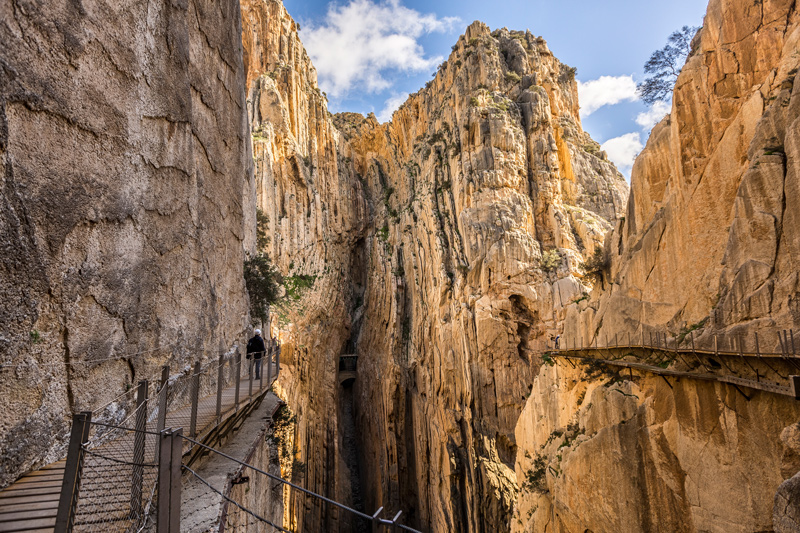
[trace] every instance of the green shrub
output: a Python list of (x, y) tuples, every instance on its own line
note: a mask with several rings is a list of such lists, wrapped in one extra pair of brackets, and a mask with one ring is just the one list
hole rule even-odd
[(506, 72), (504, 76), (506, 81), (515, 84), (520, 82), (521, 81), (521, 77), (515, 72), (510, 70)]
[(561, 257), (559, 251), (556, 249), (552, 249), (543, 253), (540, 262), (540, 267), (543, 271), (547, 272), (551, 272), (557, 269), (561, 262)]
[(529, 491), (544, 492), (546, 489), (546, 466), (545, 459), (541, 456), (537, 455), (533, 463), (533, 468), (529, 470), (525, 473), (525, 481), (523, 484), (523, 489)]

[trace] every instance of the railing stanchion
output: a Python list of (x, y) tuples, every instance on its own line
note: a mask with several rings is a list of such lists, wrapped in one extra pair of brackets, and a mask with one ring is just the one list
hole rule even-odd
[(400, 528), (397, 527), (398, 522), (399, 524), (399, 519), (402, 514), (402, 511), (398, 511), (394, 518), (392, 520), (392, 531), (395, 532), (400, 531)]
[[(272, 360), (274, 348), (271, 344), (267, 354), (267, 387), (271, 386), (272, 378)], [(263, 375), (263, 369), (262, 372)]]
[(371, 533), (378, 533), (380, 525), (380, 519), (379, 517), (383, 510), (383, 507), (381, 507), (373, 514), (371, 522)]
[(191, 384), (191, 408), (190, 431), (189, 435), (193, 438), (197, 436), (196, 432), (199, 395), (200, 374), (201, 368), (201, 364), (198, 360), (195, 365)]
[(220, 354), (218, 362), (217, 390), (216, 405), (216, 423), (219, 424), (221, 420), (222, 393), (224, 385), (224, 354)]
[(248, 388), (248, 398), (252, 396), (253, 392), (253, 374), (255, 363), (254, 354), (248, 361), (249, 376), (248, 383), (249, 383)]
[[(170, 368), (169, 365), (163, 365), (162, 368), (158, 398), (158, 411), (156, 432), (160, 433), (166, 427), (166, 416), (168, 396), (169, 372)], [(160, 446), (155, 446), (155, 461), (158, 463), (160, 451)]]
[(263, 377), (265, 369), (264, 368), (264, 362), (267, 358), (267, 351), (265, 350), (263, 354), (260, 362), (259, 375), (259, 391), (263, 389)]
[(235, 375), (236, 373), (235, 389), (235, 411), (238, 412), (239, 404), (240, 389), (241, 373), (241, 353), (237, 348), (235, 368), (236, 366)]
[(69, 533), (73, 530), (74, 517), (78, 499), (84, 457), (83, 445), (88, 441), (92, 412), (81, 412), (73, 415), (72, 425), (64, 476), (62, 483), (55, 526), (55, 533)]
[(175, 430), (169, 429), (160, 431), (159, 444), (160, 450), (158, 468), (157, 533), (179, 533), (180, 527), (181, 481), (182, 429)]
[(794, 339), (793, 333), (793, 329), (790, 329), (791, 344), (792, 352), (793, 355), (796, 355)]
[(138, 385), (135, 426), (133, 453), (133, 463), (131, 481), (131, 502), (130, 516), (133, 518), (142, 514), (142, 493), (143, 485), (144, 465), (147, 412), (148, 390), (148, 380), (141, 380)]

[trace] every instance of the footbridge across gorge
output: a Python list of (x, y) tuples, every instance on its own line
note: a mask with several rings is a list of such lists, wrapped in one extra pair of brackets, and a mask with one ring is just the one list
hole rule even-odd
[(783, 395), (800, 399), (800, 358), (793, 330), (777, 332), (779, 351), (762, 351), (761, 346), (764, 342), (757, 333), (750, 336), (705, 337), (702, 346), (696, 346), (693, 331), (669, 338), (666, 333), (651, 333), (646, 339), (643, 333), (636, 338), (631, 336), (617, 336), (598, 346), (597, 338), (587, 347), (580, 339), (559, 339), (559, 346), (543, 354), (545, 361), (560, 361), (573, 366), (577, 364), (602, 365), (623, 371), (627, 369), (633, 376), (633, 370), (659, 375), (673, 388), (670, 379), (684, 378), (725, 383), (733, 387), (747, 399), (751, 399), (754, 390)]

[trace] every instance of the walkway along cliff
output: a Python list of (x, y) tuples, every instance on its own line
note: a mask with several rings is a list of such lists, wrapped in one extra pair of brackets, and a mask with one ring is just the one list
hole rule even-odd
[[(288, 297), (273, 309), (273, 325), (282, 331), (281, 374), (274, 388), (289, 407), (279, 468), (263, 449), (260, 459), (308, 490), (390, 519), (402, 509), (406, 525), (434, 532), (797, 531), (800, 527), (800, 405), (791, 395), (791, 339), (800, 329), (799, 249), (800, 163), (800, 15), (795, 1), (713, 0), (674, 92), (672, 112), (655, 129), (635, 164), (630, 187), (581, 126), (574, 70), (554, 57), (542, 36), (472, 23), (429, 83), (405, 102), (387, 123), (352, 113), (330, 114), (294, 22), (280, 0), (202, 0), (121, 7), (97, 0), (40, 4), (0, 0), (0, 366), (0, 402), (6, 417), (0, 428), (0, 485), (64, 455), (71, 413), (102, 407), (144, 378), (155, 381), (163, 364), (189, 369), (243, 346), (249, 320), (241, 263), (255, 249), (257, 210), (268, 240), (265, 249), (284, 276)], [(353, 521), (334, 506), (292, 492), (274, 513), (290, 531), (352, 531)], [(580, 350), (550, 353), (552, 337), (559, 335)], [(689, 358), (688, 342), (713, 354)], [(758, 358), (764, 352), (780, 353), (774, 363)], [(694, 379), (702, 371), (728, 380)]]

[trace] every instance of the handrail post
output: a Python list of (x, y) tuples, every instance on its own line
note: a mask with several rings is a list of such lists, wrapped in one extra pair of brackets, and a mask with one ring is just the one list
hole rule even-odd
[[(268, 388), (271, 384), (272, 378), (272, 358), (274, 349), (271, 345), (267, 353), (267, 384)], [(262, 372), (263, 375), (263, 369)]]
[(133, 518), (142, 514), (142, 489), (143, 483), (145, 446), (148, 392), (149, 384), (147, 380), (140, 380), (138, 386), (135, 427), (133, 453), (133, 457), (130, 516)]
[(371, 522), (371, 533), (377, 533), (379, 529), (380, 523), (380, 519), (379, 517), (383, 510), (383, 507), (381, 507), (373, 514)]
[(237, 350), (235, 364), (235, 372), (236, 376), (235, 387), (235, 411), (238, 412), (239, 404), (240, 389), (241, 373), (241, 354), (237, 347)]
[(398, 511), (394, 518), (392, 520), (392, 531), (396, 532), (401, 530), (397, 526), (398, 522), (399, 524), (399, 519), (402, 514), (402, 510)]
[(249, 360), (248, 358), (248, 367), (249, 371), (248, 378), (249, 385), (248, 388), (248, 398), (252, 397), (253, 389), (253, 373), (255, 365), (255, 355), (253, 354)]
[(218, 367), (217, 386), (216, 409), (216, 419), (218, 425), (221, 421), (221, 416), (222, 394), (224, 382), (224, 354), (220, 354), (219, 359)]
[(157, 533), (180, 533), (180, 525), (181, 481), (182, 430), (165, 429), (160, 432), (159, 443), (160, 455), (158, 470)]
[(199, 395), (200, 374), (201, 366), (199, 360), (195, 365), (192, 377), (191, 390), (191, 408), (190, 431), (190, 437), (195, 438), (197, 435), (196, 430)]
[[(162, 370), (158, 400), (159, 404), (158, 408), (158, 412), (156, 432), (160, 433), (166, 427), (166, 416), (168, 396), (169, 376), (170, 365), (162, 365)], [(155, 445), (155, 462), (159, 460), (160, 447)]]
[(60, 496), (55, 526), (55, 533), (70, 533), (73, 527), (75, 511), (77, 506), (84, 457), (83, 445), (88, 441), (92, 412), (81, 412), (73, 415), (71, 432)]
[(263, 377), (265, 369), (264, 368), (264, 360), (267, 359), (267, 352), (266, 349), (262, 355), (262, 357), (259, 370), (259, 391), (264, 388), (263, 387)]
[(791, 340), (792, 354), (795, 355), (796, 355), (795, 344), (794, 342), (793, 329), (790, 329), (790, 336)]

